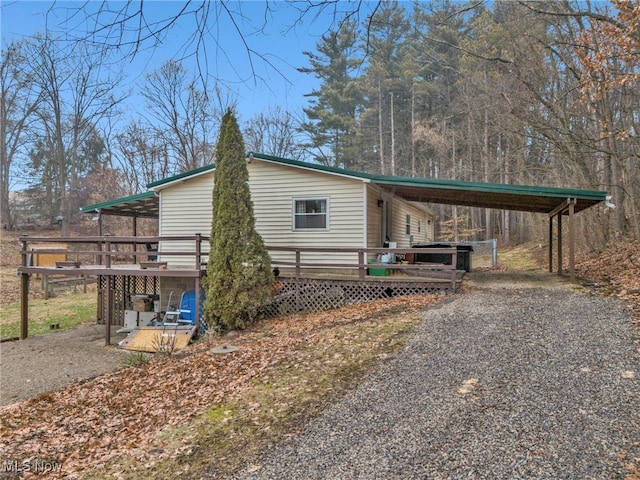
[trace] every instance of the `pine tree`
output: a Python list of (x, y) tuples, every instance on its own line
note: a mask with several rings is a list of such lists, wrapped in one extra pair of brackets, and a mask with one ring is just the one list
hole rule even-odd
[(245, 159), (244, 142), (236, 119), (231, 111), (227, 111), (222, 120), (220, 134), (216, 148), (216, 158), (215, 181), (213, 191), (213, 218), (210, 239), (210, 252), (207, 270), (205, 316), (210, 325), (214, 325), (223, 331), (244, 328), (256, 320), (259, 310), (270, 298), (273, 279), (270, 260), (262, 239), (255, 229), (255, 222), (248, 181), (248, 172)]
[(342, 23), (337, 31), (328, 31), (317, 45), (318, 53), (303, 52), (309, 59), (311, 67), (299, 68), (299, 72), (312, 74), (323, 82), (321, 87), (306, 95), (310, 100), (310, 107), (303, 110), (309, 120), (301, 126), (302, 131), (308, 133), (310, 142), (304, 146), (315, 154), (315, 160), (322, 164), (347, 168), (358, 167), (361, 149), (359, 145), (358, 114), (363, 102), (358, 82), (355, 76), (363, 60), (357, 56), (359, 52), (357, 26), (355, 22), (350, 20)]

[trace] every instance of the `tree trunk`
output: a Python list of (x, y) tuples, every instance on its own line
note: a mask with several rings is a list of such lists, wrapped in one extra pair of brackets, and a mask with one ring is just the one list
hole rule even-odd
[(384, 147), (383, 124), (383, 118), (382, 113), (383, 109), (381, 81), (378, 78), (378, 117), (379, 153), (380, 171), (382, 175), (386, 174), (385, 162), (384, 157)]

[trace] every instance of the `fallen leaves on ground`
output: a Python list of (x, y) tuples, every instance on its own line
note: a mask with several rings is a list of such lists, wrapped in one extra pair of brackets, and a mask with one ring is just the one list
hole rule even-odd
[(597, 255), (593, 255), (589, 258), (581, 261), (576, 265), (576, 272), (579, 277), (588, 280), (592, 286), (601, 291), (609, 291), (619, 297), (628, 301), (631, 309), (635, 316), (640, 320), (640, 241), (625, 240), (616, 242)]
[[(45, 393), (27, 401), (0, 408), (0, 446), (4, 458), (18, 460), (39, 459), (63, 465), (62, 477), (98, 466), (125, 453), (130, 454), (147, 446), (163, 431), (183, 424), (213, 406), (238, 398), (251, 386), (252, 380), (274, 368), (280, 362), (305, 346), (319, 341), (321, 330), (375, 319), (379, 315), (419, 308), (437, 302), (438, 296), (406, 297), (365, 303), (325, 312), (295, 315), (259, 323), (231, 340), (220, 339), (191, 346), (186, 352), (169, 357), (158, 357), (148, 364), (122, 369), (62, 390)], [(242, 348), (232, 354), (216, 355), (211, 353), (212, 347), (230, 342)]]

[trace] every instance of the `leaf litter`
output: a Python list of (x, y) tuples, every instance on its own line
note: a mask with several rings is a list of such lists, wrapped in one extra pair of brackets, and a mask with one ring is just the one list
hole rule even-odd
[(212, 347), (226, 345), (224, 337), (210, 338), (170, 357), (158, 355), (151, 362), (110, 372), (85, 382), (61, 390), (44, 393), (29, 400), (0, 408), (0, 446), (4, 458), (27, 459), (45, 458), (64, 466), (60, 473), (52, 472), (50, 478), (68, 478), (83, 471), (98, 467), (122, 455), (133, 455), (137, 452), (145, 452), (162, 433), (179, 427), (213, 407), (240, 399), (260, 376), (268, 376), (283, 360), (292, 358), (311, 345), (323, 350), (323, 355), (303, 367), (307, 369), (321, 369), (323, 365), (349, 361), (332, 353), (332, 342), (348, 343), (351, 339), (340, 330), (349, 326), (375, 324), (378, 318), (393, 314), (394, 318), (438, 302), (442, 297), (426, 296), (389, 299), (354, 305), (335, 310), (308, 314), (298, 314), (258, 323), (232, 340), (240, 349), (227, 355), (211, 354)]

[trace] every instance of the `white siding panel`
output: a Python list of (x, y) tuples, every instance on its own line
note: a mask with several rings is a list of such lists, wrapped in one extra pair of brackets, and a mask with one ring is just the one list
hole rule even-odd
[[(212, 213), (212, 195), (214, 174), (212, 173), (183, 181), (162, 190), (161, 189), (160, 236), (179, 236), (201, 234), (205, 236), (210, 236)], [(193, 252), (195, 248), (194, 242), (167, 242), (165, 246), (161, 244), (160, 249), (166, 251)], [(159, 260), (166, 261), (171, 265), (179, 265), (192, 264), (194, 260), (190, 257), (184, 257), (163, 255)], [(208, 242), (204, 242), (202, 246), (203, 252), (208, 252), (209, 247)]]
[(368, 210), (367, 223), (367, 248), (375, 248), (382, 247), (381, 243), (382, 221), (382, 208), (378, 206), (378, 200), (382, 198), (381, 195), (380, 189), (377, 185), (367, 184), (367, 206)]
[[(306, 248), (313, 247), (331, 247), (360, 248), (364, 243), (363, 235), (364, 229), (362, 181), (315, 171), (292, 167), (256, 159), (249, 166), (250, 185), (256, 220), (256, 227), (267, 246), (277, 246)], [(301, 197), (320, 198), (329, 198), (329, 230), (293, 230), (292, 211), (293, 199)], [(346, 255), (316, 253), (303, 256), (302, 261), (324, 263), (348, 262), (357, 263), (357, 255)], [(294, 255), (275, 252), (272, 256), (275, 263), (279, 260), (294, 261)]]
[[(333, 247), (360, 248), (364, 243), (364, 233), (363, 192), (362, 181), (325, 173), (255, 159), (248, 165), (250, 186), (257, 229), (267, 246), (304, 247)], [(211, 205), (214, 173), (183, 181), (161, 190), (160, 235), (167, 236), (202, 234), (206, 236), (210, 234), (212, 215)], [(292, 199), (301, 197), (320, 197), (329, 199), (329, 230), (293, 230), (292, 217)], [(357, 255), (317, 254), (304, 255), (303, 262), (334, 263), (338, 260), (357, 263)], [(186, 242), (181, 243), (171, 242), (170, 249), (176, 251), (193, 251), (194, 246)], [(165, 255), (160, 259), (174, 265), (184, 264), (185, 260), (177, 256), (171, 257)], [(293, 261), (295, 256), (276, 252), (271, 255), (277, 265), (277, 259)], [(161, 249), (168, 250), (170, 245), (161, 245)], [(208, 250), (208, 244), (203, 246), (203, 250)]]
[[(412, 205), (408, 202), (395, 196), (392, 203), (392, 230), (391, 241), (396, 241), (399, 248), (407, 248), (411, 246), (411, 241), (415, 244), (427, 241), (427, 223), (428, 217), (426, 213)], [(406, 234), (406, 215), (411, 215), (411, 234)], [(420, 222), (420, 232), (418, 232), (418, 222)]]

